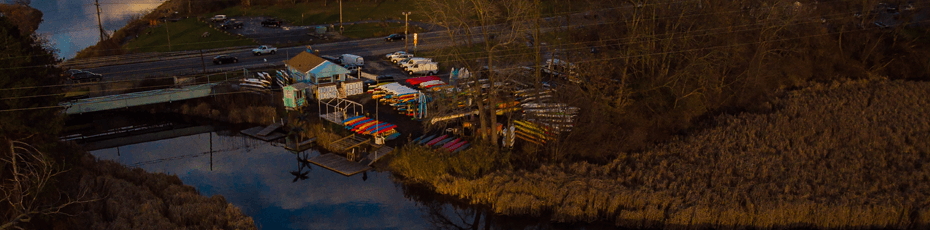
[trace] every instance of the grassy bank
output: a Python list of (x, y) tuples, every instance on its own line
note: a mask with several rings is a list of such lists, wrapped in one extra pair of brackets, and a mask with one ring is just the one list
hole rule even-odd
[[(157, 26), (146, 29), (139, 33), (137, 38), (128, 41), (123, 47), (126, 51), (135, 53), (144, 52), (159, 52), (193, 50), (210, 49), (228, 47), (256, 45), (253, 41), (237, 35), (232, 35), (211, 27), (209, 25), (194, 18), (188, 18), (174, 22), (162, 23)], [(210, 35), (206, 37), (201, 36), (206, 32)], [(169, 38), (172, 45), (169, 48)]]
[(930, 224), (930, 165), (924, 163), (930, 159), (930, 123), (926, 118), (930, 102), (930, 82), (864, 80), (856, 82), (817, 84), (786, 93), (769, 104), (771, 112), (719, 116), (687, 136), (674, 137), (671, 141), (643, 151), (622, 153), (607, 164), (576, 163), (566, 164), (547, 164), (533, 170), (497, 170), (475, 178), (457, 175), (443, 166), (453, 162), (441, 156), (428, 163), (420, 163), (418, 149), (411, 147), (402, 148), (391, 167), (409, 179), (432, 186), (439, 193), (457, 196), (474, 203), (489, 204), (497, 213), (538, 215), (549, 212), (554, 220), (563, 222), (605, 220), (629, 227), (676, 227), (698, 226), (724, 228), (747, 226), (758, 228), (784, 227), (845, 228), (918, 228)]

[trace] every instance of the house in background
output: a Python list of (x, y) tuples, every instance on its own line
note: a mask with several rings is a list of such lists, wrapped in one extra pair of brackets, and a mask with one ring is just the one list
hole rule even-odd
[(324, 83), (332, 83), (345, 81), (346, 75), (350, 72), (343, 67), (328, 61), (314, 54), (305, 51), (286, 61), (285, 64), (288, 72), (295, 82), (302, 82), (317, 85)]

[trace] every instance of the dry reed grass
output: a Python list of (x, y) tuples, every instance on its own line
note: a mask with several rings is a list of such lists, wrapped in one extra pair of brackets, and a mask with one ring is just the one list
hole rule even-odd
[[(874, 80), (812, 84), (785, 94), (772, 102), (774, 113), (721, 115), (705, 128), (643, 152), (624, 153), (606, 165), (583, 163), (545, 165), (533, 171), (496, 170), (476, 178), (452, 176), (441, 157), (428, 158), (415, 147), (404, 147), (391, 166), (410, 180), (433, 186), (437, 192), (457, 196), (471, 202), (491, 205), (496, 213), (537, 215), (551, 210), (553, 220), (562, 222), (579, 221), (613, 220), (619, 225), (634, 227), (656, 227), (773, 228), (796, 227), (832, 228), (918, 228), (930, 223), (930, 153), (930, 121), (927, 116), (930, 105), (930, 82)], [(410, 159), (419, 154), (424, 158)]]

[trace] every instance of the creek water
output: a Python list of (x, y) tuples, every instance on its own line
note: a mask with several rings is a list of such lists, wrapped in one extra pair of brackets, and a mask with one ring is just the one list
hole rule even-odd
[[(302, 165), (298, 159), (298, 155), (277, 144), (257, 140), (240, 134), (236, 128), (212, 125), (215, 131), (90, 151), (97, 159), (112, 160), (130, 167), (137, 167), (149, 172), (159, 172), (177, 176), (186, 184), (194, 187), (204, 196), (221, 195), (254, 219), (260, 229), (588, 229), (613, 228), (609, 226), (598, 227), (587, 224), (553, 224), (543, 218), (488, 215), (486, 207), (466, 204), (459, 200), (437, 194), (420, 186), (411, 186), (399, 183), (391, 172), (375, 169), (348, 177), (312, 164)], [(308, 150), (304, 154), (316, 155), (315, 150)], [(122, 125), (143, 121), (133, 119)]]

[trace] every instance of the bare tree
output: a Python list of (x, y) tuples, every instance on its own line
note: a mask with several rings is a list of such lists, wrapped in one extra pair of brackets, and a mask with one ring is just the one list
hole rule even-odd
[(17, 224), (29, 222), (35, 216), (45, 215), (68, 214), (61, 211), (67, 207), (78, 204), (92, 202), (99, 199), (87, 199), (90, 193), (85, 189), (73, 198), (66, 193), (53, 189), (49, 189), (53, 184), (53, 178), (67, 171), (60, 165), (55, 163), (50, 158), (34, 147), (21, 141), (7, 140), (9, 152), (5, 152), (0, 161), (0, 170), (2, 170), (0, 185), (4, 188), (0, 193), (0, 205), (5, 211), (0, 212), (2, 219), (0, 229), (19, 228)]
[[(497, 144), (498, 134), (493, 130), (496, 123), (496, 110), (499, 90), (497, 83), (503, 81), (502, 77), (496, 74), (495, 65), (499, 51), (512, 44), (522, 35), (529, 25), (527, 22), (539, 7), (528, 0), (508, 0), (504, 1), (482, 0), (429, 0), (424, 3), (425, 11), (429, 13), (432, 20), (446, 26), (448, 35), (455, 41), (459, 33), (463, 33), (468, 46), (472, 46), (472, 39), (477, 36), (482, 45), (481, 55), (474, 55), (481, 59), (488, 68), (488, 92), (483, 95), (476, 93), (472, 95), (478, 107), (481, 136), (489, 139), (492, 143)], [(470, 55), (463, 55), (454, 50), (453, 56), (469, 69), (474, 70), (479, 69), (477, 63), (466, 60)], [(477, 78), (473, 78), (474, 89), (481, 89)]]

